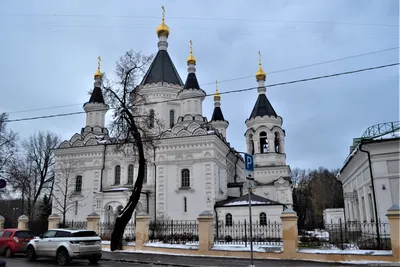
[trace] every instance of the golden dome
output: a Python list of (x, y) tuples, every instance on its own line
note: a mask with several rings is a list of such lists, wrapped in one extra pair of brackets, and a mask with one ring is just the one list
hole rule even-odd
[(101, 58), (99, 55), (98, 60), (98, 66), (97, 70), (94, 75), (95, 78), (102, 78), (103, 75), (102, 74), (100, 70), (100, 66)]
[(216, 81), (216, 91), (214, 95), (214, 101), (220, 101), (221, 98), (219, 93), (218, 90), (218, 81)]
[(261, 54), (259, 50), (259, 68), (255, 75), (257, 80), (265, 80), (266, 78), (266, 73), (263, 71), (261, 61)]
[(190, 39), (190, 54), (187, 60), (187, 63), (190, 64), (196, 64), (196, 60), (192, 53), (192, 42)]
[(170, 31), (169, 27), (165, 24), (165, 19), (164, 15), (165, 11), (164, 6), (162, 6), (162, 23), (158, 26), (156, 31), (159, 38), (160, 35), (166, 35), (168, 38)]

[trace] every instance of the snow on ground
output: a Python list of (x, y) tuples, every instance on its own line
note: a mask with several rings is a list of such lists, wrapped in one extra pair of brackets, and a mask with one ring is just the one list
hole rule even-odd
[(152, 247), (165, 248), (178, 249), (182, 249), (197, 250), (198, 248), (198, 244), (171, 244), (159, 242), (150, 242), (145, 244), (145, 247)]
[[(250, 251), (250, 244), (246, 244), (248, 245), (246, 246), (243, 244), (217, 244), (212, 247), (211, 250), (215, 250), (234, 251)], [(253, 245), (253, 251), (258, 252), (279, 252), (283, 251), (281, 246), (267, 245)]]
[[(126, 246), (134, 246), (137, 244), (134, 242), (123, 242), (123, 245)], [(106, 240), (102, 240), (102, 245), (110, 245), (111, 243), (111, 241)]]
[(320, 239), (327, 240), (329, 240), (329, 232), (326, 231), (321, 229), (316, 229), (313, 231), (306, 231), (306, 233), (311, 235), (312, 236), (316, 237)]
[(302, 253), (321, 254), (347, 254), (366, 255), (388, 255), (388, 256), (392, 255), (392, 251), (390, 250), (349, 250), (331, 249), (327, 250), (319, 249), (298, 249), (298, 252)]

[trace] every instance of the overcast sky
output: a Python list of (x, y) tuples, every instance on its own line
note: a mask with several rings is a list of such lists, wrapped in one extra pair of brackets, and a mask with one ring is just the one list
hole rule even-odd
[[(10, 119), (82, 111), (82, 104), (90, 98), (87, 93), (93, 86), (93, 75), (97, 66), (97, 56), (102, 56), (102, 71), (112, 73), (117, 58), (130, 49), (148, 54), (157, 52), (156, 27), (160, 24), (161, 4), (166, 8), (166, 23), (171, 29), (168, 51), (184, 81), (187, 74), (186, 60), (189, 52), (189, 40), (193, 40), (193, 53), (197, 60), (197, 76), (202, 87), (208, 94), (215, 91), (215, 79), (220, 81), (220, 92), (256, 86), (254, 75), (258, 66), (258, 50), (261, 50), (264, 69), (267, 73), (267, 84), (282, 82), (398, 62), (400, 50), (393, 50), (377, 54), (301, 69), (268, 74), (276, 71), (399, 46), (399, 0), (316, 0), (298, 1), (294, 0), (224, 1), (106, 1), (100, 0), (38, 1), (0, 1), (0, 76), (2, 80), (0, 100), (0, 112), (10, 112)], [(373, 71), (267, 89), (267, 96), (278, 114), (283, 118), (286, 140), (287, 162), (294, 168), (340, 167), (348, 154), (352, 138), (361, 136), (367, 127), (378, 123), (399, 120), (399, 67), (393, 67)], [(258, 95), (256, 91), (223, 95), (221, 101), (224, 116), (229, 121), (228, 140), (238, 151), (245, 151), (245, 121), (250, 114)], [(74, 116), (10, 123), (10, 127), (24, 138), (39, 130), (51, 130), (67, 140), (85, 125), (85, 114)], [(213, 100), (210, 96), (203, 101), (203, 114), (210, 119), (213, 109)], [(72, 104), (76, 106), (17, 113), (11, 112)], [(227, 82), (222, 81), (245, 77)]]

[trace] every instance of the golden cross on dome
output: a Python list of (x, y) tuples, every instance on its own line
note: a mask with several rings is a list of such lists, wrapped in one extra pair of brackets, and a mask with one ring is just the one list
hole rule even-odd
[(102, 57), (98, 56), (98, 69), (100, 72), (100, 66), (101, 62), (100, 64), (101, 60), (101, 58)]
[(162, 20), (164, 23), (165, 13), (165, 9), (163, 5), (162, 7)]
[(192, 40), (190, 40), (190, 52), (192, 55)]
[(218, 81), (216, 79), (216, 93), (218, 93)]
[(258, 51), (259, 57), (259, 65), (261, 65), (261, 53), (262, 52)]

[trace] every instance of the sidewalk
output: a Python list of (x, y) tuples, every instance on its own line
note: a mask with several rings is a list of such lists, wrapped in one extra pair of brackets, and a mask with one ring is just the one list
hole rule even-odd
[[(250, 259), (245, 259), (221, 257), (193, 256), (187, 256), (158, 254), (137, 252), (111, 252), (103, 251), (103, 255), (102, 260), (109, 261), (131, 262), (143, 264), (150, 264), (164, 266), (193, 267), (204, 266), (211, 267), (218, 266), (241, 267), (245, 267), (250, 265)], [(268, 266), (302, 266), (306, 267), (311, 266), (362, 266), (359, 264), (355, 265), (347, 264), (341, 264), (317, 262), (303, 261), (277, 260), (270, 260), (266, 259), (262, 260), (254, 260), (255, 267)], [(379, 265), (372, 264), (368, 266), (383, 266)]]

